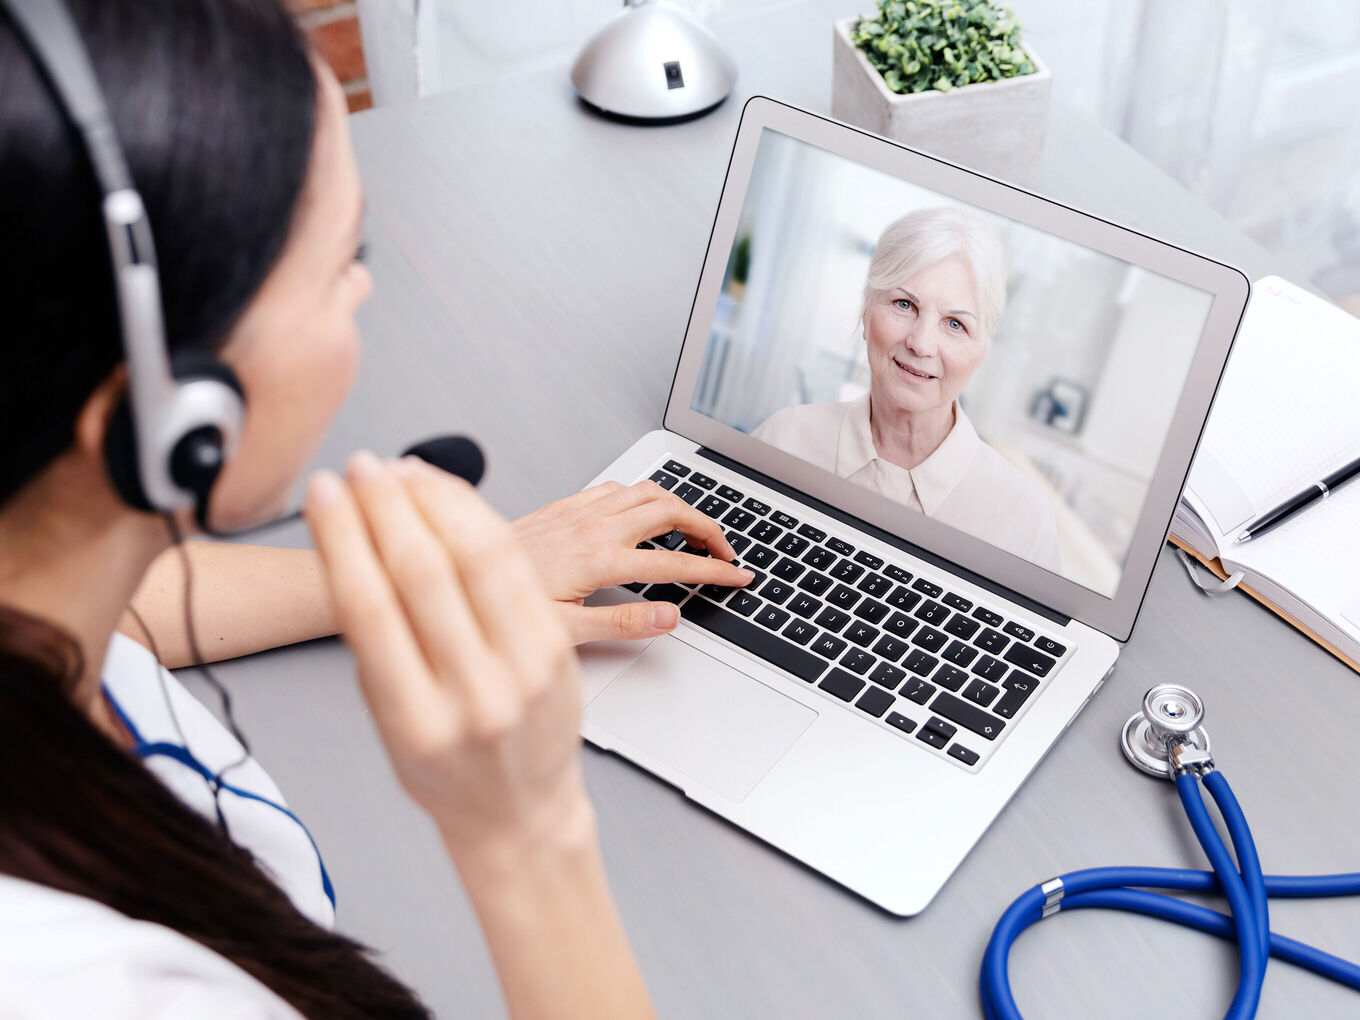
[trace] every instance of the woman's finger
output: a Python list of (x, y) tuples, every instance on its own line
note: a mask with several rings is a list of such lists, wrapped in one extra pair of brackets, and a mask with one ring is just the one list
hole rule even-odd
[(546, 517), (556, 516), (591, 505), (601, 499), (626, 490), (628, 487), (618, 481), (607, 481), (544, 505), (527, 516), (532, 518), (541, 516)]
[(666, 498), (650, 500), (617, 515), (618, 524), (629, 545), (636, 545), (638, 541), (664, 534), (674, 530), (679, 530), (694, 547), (707, 549), (713, 556), (723, 560), (733, 560), (736, 555), (718, 522), (670, 494), (665, 494)]
[(602, 640), (637, 640), (657, 637), (671, 632), (679, 622), (679, 609), (674, 604), (665, 602), (628, 602), (614, 605), (596, 606), (583, 606), (572, 603), (562, 603), (559, 609), (573, 644)]
[(607, 578), (602, 582), (601, 587), (633, 582), (654, 583), (711, 584), (727, 587), (743, 587), (755, 577), (750, 570), (722, 560), (679, 551), (643, 550), (632, 548), (610, 557), (603, 565)]
[(354, 657), (365, 696), (382, 731), (409, 732), (412, 723), (424, 717), (429, 709), (430, 667), (426, 661), (390, 581), (369, 538), (367, 528), (347, 487), (333, 472), (322, 471), (313, 476), (308, 488), (304, 513), (325, 569), (341, 632)]
[(347, 471), (357, 506), (364, 519), (371, 542), (410, 623), (411, 631), (437, 676), (465, 689), (467, 676), (483, 668), (491, 653), (438, 536), (433, 532), (413, 502), (401, 477), (370, 453), (363, 452), (351, 458)]
[(508, 524), (477, 496), (471, 486), (420, 462), (403, 460), (401, 472), (416, 507), (447, 550), (464, 585), (467, 600), (493, 650), (517, 666), (516, 674), (524, 686), (539, 688), (560, 668), (562, 655), (570, 644), (531, 563), (516, 541)]

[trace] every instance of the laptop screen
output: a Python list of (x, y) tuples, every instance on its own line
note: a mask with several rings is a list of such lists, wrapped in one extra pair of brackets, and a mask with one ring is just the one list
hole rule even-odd
[(1114, 595), (1215, 295), (1203, 290), (856, 162), (766, 127), (761, 133), (691, 401), (692, 410), (1106, 597)]

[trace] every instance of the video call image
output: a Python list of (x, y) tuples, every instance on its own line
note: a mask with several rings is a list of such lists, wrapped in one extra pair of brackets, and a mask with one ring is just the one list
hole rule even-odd
[(1209, 294), (1050, 234), (935, 193), (767, 129), (760, 142), (692, 402), (692, 409), (1101, 594), (1112, 596), (1212, 300)]

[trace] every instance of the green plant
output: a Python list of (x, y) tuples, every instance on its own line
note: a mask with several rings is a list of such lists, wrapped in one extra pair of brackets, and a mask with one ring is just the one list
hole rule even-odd
[(878, 0), (878, 15), (860, 18), (852, 33), (852, 40), (866, 55), (892, 92), (904, 94), (936, 89), (945, 93), (956, 87), (1034, 73), (1035, 67), (1021, 47), (1021, 28), (1008, 8), (991, 0)]

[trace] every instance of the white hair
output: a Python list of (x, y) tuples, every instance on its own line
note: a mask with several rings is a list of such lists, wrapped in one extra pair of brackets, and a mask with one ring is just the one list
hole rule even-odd
[(960, 257), (970, 269), (977, 289), (979, 330), (988, 339), (1001, 318), (1006, 298), (1006, 269), (1002, 245), (994, 229), (981, 218), (954, 207), (946, 206), (913, 210), (890, 223), (880, 235), (871, 257), (865, 283), (864, 306), (866, 310), (873, 301), (929, 266), (950, 257)]

